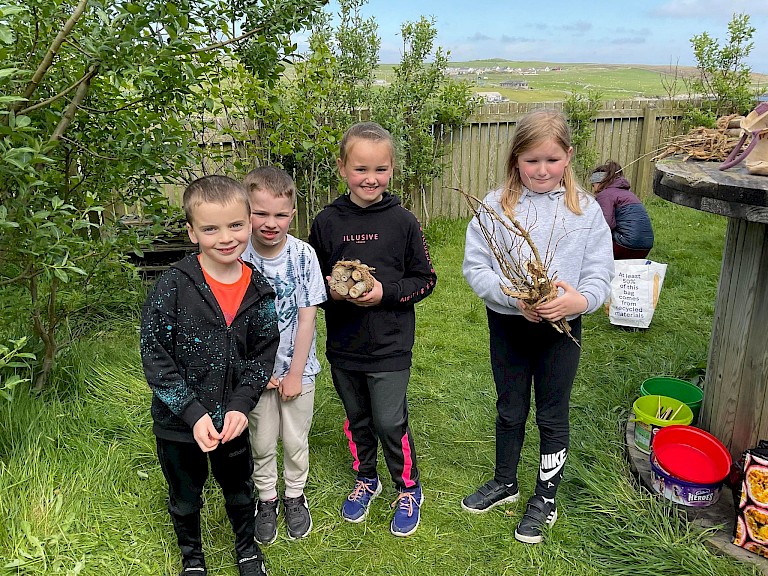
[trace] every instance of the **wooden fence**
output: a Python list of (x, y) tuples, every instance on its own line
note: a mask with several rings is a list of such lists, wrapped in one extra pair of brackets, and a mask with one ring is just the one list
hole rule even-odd
[[(435, 217), (455, 218), (469, 216), (468, 208), (457, 189), (479, 197), (502, 184), (508, 146), (517, 120), (526, 113), (537, 108), (563, 109), (563, 102), (519, 104), (509, 102), (485, 105), (469, 118), (465, 125), (454, 129), (436, 129), (435, 138), (442, 149), (443, 174), (434, 180), (428, 189), (413, 194), (411, 210), (426, 224)], [(668, 139), (681, 132), (681, 120), (690, 101), (645, 99), (641, 100), (605, 101), (595, 117), (592, 145), (597, 152), (597, 163), (613, 159), (622, 165), (635, 193), (642, 197), (651, 192), (653, 159), (664, 148)], [(226, 136), (217, 135), (209, 129), (201, 138), (201, 147), (217, 150), (206, 159), (206, 173), (236, 174), (232, 161), (236, 155), (241, 165), (258, 164), (258, 158), (248, 158), (248, 148)], [(311, 199), (300, 197), (297, 204), (296, 233), (304, 237), (315, 210), (334, 199), (337, 192), (333, 189), (315, 190)], [(166, 191), (173, 202), (180, 203), (181, 189), (177, 186), (169, 186)]]
[[(540, 103), (530, 104), (502, 103), (485, 106), (470, 118), (464, 126), (434, 135), (443, 145), (445, 171), (420, 198), (414, 198), (414, 212), (424, 221), (437, 217), (454, 218), (468, 216), (468, 210), (457, 189), (481, 197), (489, 190), (499, 187), (503, 183), (508, 144), (514, 131), (515, 122), (527, 112), (542, 107), (562, 109), (564, 103)], [(664, 149), (669, 138), (681, 132), (681, 119), (689, 102), (664, 100), (606, 101), (596, 115), (591, 145), (597, 152), (598, 164), (613, 159), (622, 165), (634, 191), (641, 197), (651, 193), (653, 158)]]

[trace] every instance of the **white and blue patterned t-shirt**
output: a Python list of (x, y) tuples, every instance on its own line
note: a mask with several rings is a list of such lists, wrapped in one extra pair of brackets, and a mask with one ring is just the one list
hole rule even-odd
[[(319, 305), (327, 299), (324, 280), (315, 251), (309, 244), (288, 234), (284, 249), (274, 258), (265, 258), (258, 254), (250, 242), (241, 259), (251, 263), (268, 279), (276, 294), (275, 302), (280, 333), (280, 343), (275, 361), (274, 374), (277, 378), (283, 378), (289, 369), (294, 352), (294, 344), (298, 326), (298, 313), (300, 308)], [(303, 384), (313, 383), (315, 376), (321, 369), (316, 352), (316, 334), (313, 339), (302, 379)]]

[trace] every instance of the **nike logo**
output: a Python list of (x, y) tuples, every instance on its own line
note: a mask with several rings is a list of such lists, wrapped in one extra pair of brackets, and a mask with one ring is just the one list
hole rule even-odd
[(565, 448), (557, 453), (542, 455), (539, 475), (540, 479), (545, 482), (552, 478), (561, 471), (564, 465), (567, 455), (566, 449)]

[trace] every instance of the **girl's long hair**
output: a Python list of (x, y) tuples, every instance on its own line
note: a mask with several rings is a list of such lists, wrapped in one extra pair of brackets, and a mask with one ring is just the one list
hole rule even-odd
[(606, 174), (598, 184), (593, 193), (598, 194), (611, 184), (616, 178), (623, 175), (621, 165), (613, 160), (609, 160), (605, 164), (598, 166), (592, 170), (591, 174), (598, 172)]
[[(507, 216), (513, 217), (516, 206), (522, 195), (524, 185), (521, 178), (518, 163), (519, 156), (528, 150), (535, 147), (548, 140), (554, 140), (565, 152), (571, 148), (571, 135), (565, 116), (559, 111), (551, 109), (539, 109), (528, 113), (518, 121), (511, 143), (506, 164), (506, 180), (501, 199), (502, 208)], [(581, 203), (582, 192), (578, 185), (570, 162), (564, 171), (562, 184), (565, 188), (564, 202), (567, 208), (576, 215), (582, 214)]]

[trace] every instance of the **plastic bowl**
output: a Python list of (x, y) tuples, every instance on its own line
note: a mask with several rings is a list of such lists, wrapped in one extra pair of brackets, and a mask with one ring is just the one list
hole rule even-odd
[(689, 382), (673, 377), (659, 376), (646, 379), (641, 385), (640, 390), (641, 395), (660, 395), (670, 397), (684, 402), (691, 409), (693, 416), (691, 424), (696, 425), (703, 399), (703, 390), (697, 386)]
[(717, 502), (721, 494), (722, 482), (711, 484), (703, 484), (687, 482), (674, 477), (660, 466), (653, 451), (650, 456), (651, 472), (651, 484), (655, 492), (677, 504), (693, 507), (707, 507)]
[(685, 425), (673, 425), (659, 429), (652, 440), (652, 448), (659, 465), (672, 476), (687, 482), (710, 485), (722, 482), (727, 476), (730, 470), (732, 460), (730, 454), (723, 444), (714, 436), (696, 427)]

